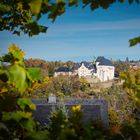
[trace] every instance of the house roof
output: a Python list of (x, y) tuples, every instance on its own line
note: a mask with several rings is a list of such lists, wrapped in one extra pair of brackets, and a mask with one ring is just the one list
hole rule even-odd
[(75, 63), (74, 67), (72, 68), (73, 70), (77, 69), (82, 65), (79, 63)]
[(85, 67), (91, 70), (93, 69), (93, 72), (97, 71), (96, 70), (96, 66), (91, 63), (84, 61), (80, 62), (82, 63), (76, 63), (73, 68), (75, 70), (81, 67), (81, 66), (83, 63)]
[(56, 72), (70, 72), (70, 69), (67, 67), (59, 67), (59, 68), (54, 71)]
[(98, 57), (96, 60), (96, 62), (99, 62), (99, 65), (114, 66), (112, 62), (108, 59), (107, 59), (102, 56)]

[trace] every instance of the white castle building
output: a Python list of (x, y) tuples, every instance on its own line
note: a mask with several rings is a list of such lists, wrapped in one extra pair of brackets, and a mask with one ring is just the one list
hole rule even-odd
[(66, 67), (61, 67), (56, 70), (54, 74), (54, 76), (61, 75), (59, 74), (66, 75), (78, 75), (80, 77), (93, 77), (93, 76), (97, 78), (102, 82), (114, 79), (114, 76), (115, 68), (111, 61), (103, 57), (98, 57), (96, 60), (95, 64), (87, 62), (76, 63), (72, 70), (70, 70)]
[(111, 61), (103, 57), (98, 57), (96, 61), (96, 73), (97, 77), (101, 80), (99, 81), (105, 81), (114, 79), (115, 69), (115, 68)]

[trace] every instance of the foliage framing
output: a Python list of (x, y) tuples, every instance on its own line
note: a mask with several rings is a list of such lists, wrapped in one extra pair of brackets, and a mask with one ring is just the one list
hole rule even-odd
[[(23, 58), (25, 55), (25, 53), (19, 48), (14, 44), (12, 44), (9, 48), (7, 54), (1, 57), (0, 56), (0, 60), (2, 63), (0, 66), (0, 82), (5, 83), (5, 86), (2, 88), (7, 88), (7, 85), (11, 85), (14, 89), (14, 87), (21, 93), (22, 93), (31, 85), (32, 81), (32, 80), (24, 65)], [(4, 91), (2, 90), (0, 90), (0, 93)], [(3, 63), (7, 62), (5, 63), (7, 64), (3, 64)], [(8, 88), (6, 91), (9, 90)]]
[[(101, 1), (93, 0), (67, 0), (69, 1), (62, 0), (58, 0), (54, 1), (50, 0), (4, 0), (0, 1), (0, 31), (7, 30), (11, 31), (13, 34), (20, 35), (21, 33), (22, 32), (29, 35), (30, 36), (37, 35), (40, 33), (45, 33), (47, 30), (47, 25), (43, 26), (39, 24), (39, 21), (42, 16), (46, 14), (48, 15), (48, 19), (50, 19), (54, 22), (56, 18), (61, 15), (65, 12), (67, 6), (71, 7), (72, 6), (78, 6), (79, 2), (83, 4), (83, 7), (89, 6), (91, 10), (94, 10), (101, 7), (101, 8), (106, 9), (112, 4), (118, 1), (119, 2), (123, 3), (126, 1), (124, 0), (99, 0)], [(130, 46), (133, 46), (140, 42), (138, 37), (135, 38), (130, 40)], [(129, 4), (132, 4), (133, 2), (137, 2), (135, 3), (139, 4), (139, 0), (128, 0)]]

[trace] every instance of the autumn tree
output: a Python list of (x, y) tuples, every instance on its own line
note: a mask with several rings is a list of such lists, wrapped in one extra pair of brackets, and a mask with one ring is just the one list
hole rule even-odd
[(35, 59), (29, 58), (31, 59), (26, 59), (25, 62), (26, 67), (34, 67), (47, 68), (47, 64), (45, 60), (39, 59)]
[[(124, 88), (126, 91), (130, 96), (132, 100), (133, 100), (137, 111), (140, 113), (140, 108), (139, 110), (140, 106), (140, 69), (134, 70), (133, 69), (127, 72), (122, 72), (120, 75), (121, 78), (125, 80), (124, 85), (123, 83)], [(140, 118), (139, 119), (140, 121)]]
[(40, 68), (40, 74), (41, 72), (40, 76), (41, 74), (41, 78), (43, 78), (47, 76), (48, 76), (48, 65), (46, 61), (41, 59), (34, 59), (30, 58), (32, 59), (26, 59), (25, 61), (25, 65), (26, 67), (32, 69), (30, 68), (34, 68), (34, 72), (35, 70), (36, 72), (39, 71)]
[(129, 71), (130, 69), (130, 64), (128, 62), (120, 61), (116, 61), (115, 63), (114, 61), (115, 69), (115, 73), (119, 76), (120, 73)]

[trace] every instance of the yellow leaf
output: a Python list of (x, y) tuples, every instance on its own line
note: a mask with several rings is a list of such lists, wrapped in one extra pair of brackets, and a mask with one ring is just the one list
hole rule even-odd
[(71, 109), (72, 112), (79, 112), (81, 109), (81, 105), (76, 105), (78, 106), (73, 106)]
[(42, 0), (32, 0), (29, 4), (31, 10), (33, 14), (38, 14), (39, 13), (41, 8)]
[(7, 88), (3, 87), (0, 92), (1, 93), (7, 92), (9, 90)]

